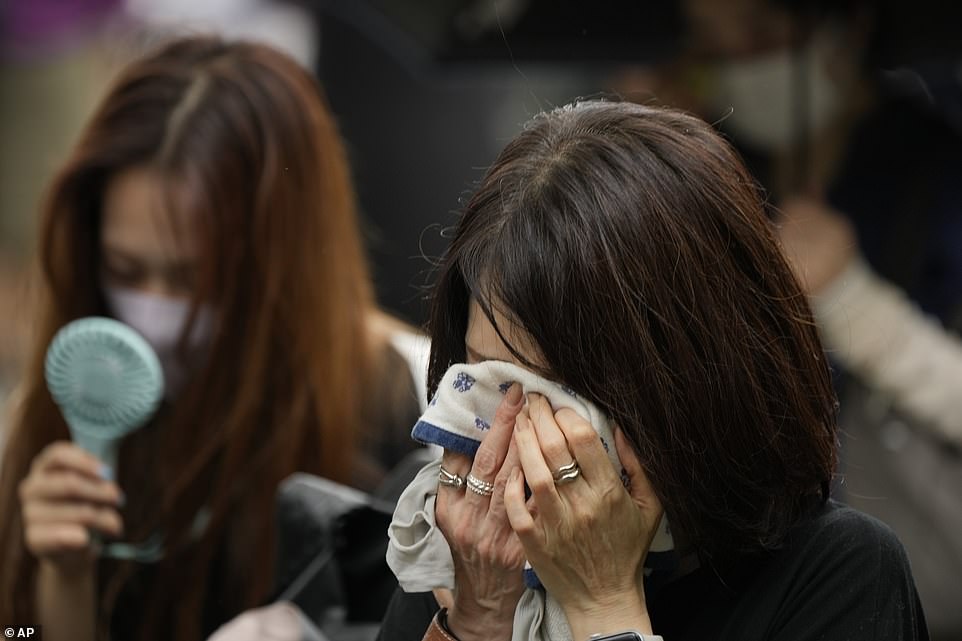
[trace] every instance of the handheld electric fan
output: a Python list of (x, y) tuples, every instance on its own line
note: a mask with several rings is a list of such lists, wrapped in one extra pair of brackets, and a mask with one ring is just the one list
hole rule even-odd
[(163, 395), (163, 373), (158, 357), (145, 339), (129, 326), (112, 319), (101, 317), (88, 317), (71, 322), (59, 331), (48, 348), (45, 363), (45, 376), (49, 391), (60, 408), (75, 443), (115, 470), (118, 444), (121, 438), (140, 427), (152, 417)]

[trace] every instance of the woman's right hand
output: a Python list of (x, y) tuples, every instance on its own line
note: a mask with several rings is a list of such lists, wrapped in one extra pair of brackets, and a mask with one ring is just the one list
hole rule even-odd
[(816, 294), (837, 278), (858, 255), (858, 242), (854, 227), (841, 213), (834, 210), (823, 200), (810, 197), (797, 196), (786, 200), (780, 207), (782, 214), (778, 227), (783, 248), (800, 283), (809, 295)]
[(468, 456), (446, 451), (441, 462), (444, 469), (465, 479), (470, 475), (494, 485), (493, 494), (486, 498), (465, 487), (458, 489), (444, 485), (440, 485), (436, 505), (437, 523), (450, 546), (455, 568), (455, 594), (447, 616), (448, 628), (461, 640), (510, 638), (516, 606), (524, 590), (523, 569), (525, 556), (520, 541), (508, 522), (504, 506), (504, 492), (510, 473), (521, 465), (512, 439), (517, 415), (523, 406), (522, 387), (516, 383), (508, 390), (473, 461)]
[(75, 573), (92, 570), (96, 555), (90, 529), (112, 537), (119, 537), (123, 531), (122, 519), (117, 509), (124, 501), (119, 487), (110, 480), (112, 472), (94, 457), (71, 442), (59, 441), (49, 445), (34, 459), (29, 473), (19, 486), (25, 540), (27, 549), (43, 563), (50, 564), (62, 572)]

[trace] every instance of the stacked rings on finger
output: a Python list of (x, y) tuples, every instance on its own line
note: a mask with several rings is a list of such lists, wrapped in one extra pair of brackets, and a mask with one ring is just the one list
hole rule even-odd
[(442, 467), (440, 467), (439, 476), (439, 484), (449, 486), (459, 490), (465, 486), (465, 482), (464, 478), (456, 474), (451, 473)]
[(561, 485), (572, 482), (580, 476), (581, 472), (579, 464), (576, 460), (572, 460), (569, 464), (563, 465), (553, 472), (553, 478), (556, 485)]
[(487, 497), (492, 495), (494, 491), (494, 484), (477, 478), (471, 474), (467, 475), (466, 482), (467, 489), (483, 497)]

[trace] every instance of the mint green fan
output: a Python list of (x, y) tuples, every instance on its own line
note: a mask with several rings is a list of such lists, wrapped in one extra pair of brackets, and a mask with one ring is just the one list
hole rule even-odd
[[(48, 389), (61, 410), (75, 443), (115, 470), (120, 439), (147, 422), (154, 414), (163, 396), (164, 389), (163, 372), (157, 355), (145, 339), (130, 327), (113, 319), (102, 317), (88, 317), (71, 322), (58, 332), (48, 348), (45, 361), (45, 376)], [(149, 557), (151, 550), (129, 544), (115, 543), (105, 547), (104, 554), (126, 558)]]
[(71, 322), (59, 331), (48, 348), (45, 363), (45, 373), (48, 389), (61, 410), (75, 443), (112, 468), (116, 467), (117, 446), (122, 438), (143, 425), (153, 416), (163, 395), (163, 373), (158, 357), (144, 338), (129, 326), (110, 318), (88, 317)]

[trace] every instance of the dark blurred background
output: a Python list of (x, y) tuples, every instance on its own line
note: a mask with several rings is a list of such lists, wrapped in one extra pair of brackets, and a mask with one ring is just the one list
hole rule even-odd
[(379, 291), (384, 304), (413, 323), (423, 321), (422, 289), (431, 268), (425, 257), (438, 256), (445, 244), (441, 230), (452, 222), (460, 201), (503, 145), (529, 117), (580, 96), (596, 96), (610, 90), (609, 73), (627, 60), (644, 64), (664, 61), (679, 51), (682, 33), (678, 6), (670, 2), (430, 2), (318, 2), (306, 4), (321, 20), (318, 72), (351, 149), (356, 182), (370, 229), (370, 246)]

